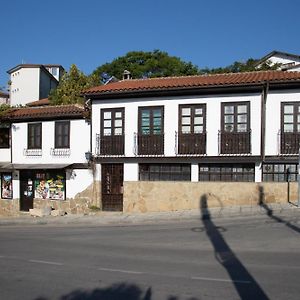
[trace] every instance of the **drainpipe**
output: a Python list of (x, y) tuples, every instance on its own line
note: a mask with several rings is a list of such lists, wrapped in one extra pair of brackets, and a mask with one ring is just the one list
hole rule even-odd
[(269, 88), (269, 82), (265, 82), (265, 83), (263, 86), (262, 94), (261, 109), (261, 159), (262, 163), (264, 162), (265, 158), (265, 137), (266, 119), (266, 105)]

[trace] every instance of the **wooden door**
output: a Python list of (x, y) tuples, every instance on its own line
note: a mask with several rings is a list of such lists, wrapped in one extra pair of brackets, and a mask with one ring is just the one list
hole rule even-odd
[(32, 172), (28, 171), (20, 171), (20, 210), (23, 211), (28, 211), (33, 208), (34, 188), (34, 175)]
[(105, 211), (123, 211), (123, 164), (103, 164), (102, 167), (102, 209)]

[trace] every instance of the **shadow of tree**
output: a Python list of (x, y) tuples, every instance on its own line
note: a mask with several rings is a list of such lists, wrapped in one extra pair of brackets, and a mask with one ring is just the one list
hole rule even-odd
[(220, 230), (215, 225), (211, 219), (207, 203), (207, 195), (205, 194), (201, 196), (200, 203), (201, 219), (204, 225), (204, 229), (214, 249), (215, 253), (215, 257), (218, 262), (222, 265), (227, 272), (230, 277), (233, 284), (237, 292), (242, 300), (249, 300), (258, 299), (262, 300), (269, 299), (263, 290), (234, 253), (226, 242)]
[[(90, 291), (78, 289), (73, 291), (68, 294), (64, 295), (59, 298), (61, 300), (152, 300), (152, 288), (150, 287), (144, 292), (135, 284), (121, 283), (117, 283), (108, 287), (100, 288), (95, 289)], [(178, 296), (174, 296), (170, 295), (166, 300), (179, 300)], [(34, 300), (48, 300), (48, 298), (44, 297), (39, 297)], [(200, 300), (195, 298), (190, 298), (186, 300)]]
[(283, 219), (273, 214), (273, 210), (265, 203), (265, 199), (264, 190), (263, 186), (259, 186), (259, 206), (266, 210), (268, 216), (272, 219), (279, 223), (283, 223), (289, 228), (293, 230), (298, 233), (300, 233), (300, 228), (294, 225), (289, 222), (284, 221)]

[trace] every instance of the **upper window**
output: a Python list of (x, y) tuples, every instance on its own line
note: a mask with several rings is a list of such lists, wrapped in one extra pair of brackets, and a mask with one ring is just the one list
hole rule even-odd
[(10, 130), (9, 125), (5, 124), (0, 124), (0, 148), (9, 148), (10, 144)]
[(180, 120), (179, 125), (179, 132), (182, 134), (195, 134), (204, 133), (206, 129), (205, 126), (205, 106), (204, 104), (200, 105), (196, 104), (198, 105), (180, 105), (179, 108), (179, 116)]
[(163, 134), (164, 129), (163, 126), (163, 120), (164, 116), (163, 115), (164, 111), (163, 107), (157, 106), (159, 107), (140, 107), (139, 110), (139, 133), (142, 135), (159, 135)]
[(237, 133), (248, 132), (250, 129), (250, 102), (240, 102), (238, 103), (222, 103), (222, 131), (224, 132), (233, 133)]
[(292, 103), (282, 103), (281, 113), (282, 115), (282, 131), (285, 132), (300, 133), (300, 102), (296, 102)]
[(70, 148), (70, 121), (57, 121), (59, 122), (55, 122), (55, 148)]
[(42, 123), (31, 123), (33, 124), (28, 124), (28, 149), (41, 149), (42, 147)]
[(124, 108), (116, 108), (114, 109), (102, 109), (101, 112), (101, 135), (104, 136), (108, 136), (123, 135), (124, 133)]

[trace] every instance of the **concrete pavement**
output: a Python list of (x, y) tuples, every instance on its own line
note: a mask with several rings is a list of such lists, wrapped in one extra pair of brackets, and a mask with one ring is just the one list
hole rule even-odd
[(200, 210), (191, 210), (168, 212), (135, 213), (109, 212), (92, 212), (88, 215), (73, 215), (57, 216), (33, 217), (28, 214), (30, 213), (23, 213), (19, 216), (15, 217), (0, 217), (0, 226), (5, 225), (40, 225), (77, 224), (93, 224), (97, 225), (130, 224), (138, 224), (162, 222), (167, 222), (185, 220), (199, 220), (204, 213), (208, 214), (213, 219), (220, 218), (254, 216), (274, 215), (278, 216), (287, 214), (290, 215), (300, 216), (300, 209), (295, 204), (289, 203), (272, 203), (270, 204), (264, 204), (260, 206), (240, 206), (218, 207)]

